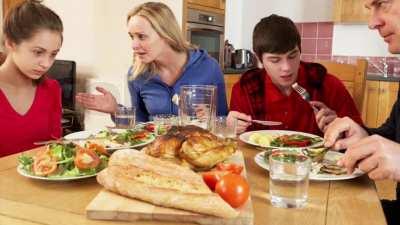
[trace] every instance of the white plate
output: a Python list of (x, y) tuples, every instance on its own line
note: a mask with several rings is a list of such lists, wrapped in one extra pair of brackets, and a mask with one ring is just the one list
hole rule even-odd
[[(357, 169), (352, 173), (354, 174), (333, 175), (335, 174), (324, 174), (310, 173), (310, 175), (309, 179), (312, 180), (322, 181), (335, 180), (343, 180), (352, 179), (360, 176), (364, 174), (361, 170)], [(269, 164), (265, 162), (264, 157), (264, 152), (259, 152), (254, 158), (256, 164), (264, 169), (269, 170)], [(329, 151), (325, 154), (324, 159), (332, 160), (336, 161), (343, 156), (343, 153), (333, 151)]]
[(272, 135), (277, 137), (283, 135), (290, 135), (295, 134), (307, 136), (313, 138), (319, 137), (323, 140), (322, 138), (316, 135), (307, 133), (294, 131), (284, 130), (256, 130), (258, 131), (253, 131), (242, 133), (239, 137), (240, 140), (246, 143), (264, 148), (278, 148), (283, 150), (288, 149), (299, 149), (321, 145), (322, 141), (306, 147), (285, 147), (267, 146), (263, 146), (253, 142), (249, 140), (250, 136), (255, 133)]
[[(65, 136), (64, 137), (66, 140), (81, 139), (87, 138), (92, 135), (94, 135), (98, 133), (103, 130), (99, 129), (101, 130), (95, 130), (81, 131), (72, 133)], [(128, 146), (123, 145), (117, 146), (112, 146), (118, 148), (120, 147), (123, 148), (136, 148), (144, 146), (154, 141), (155, 140), (155, 136), (153, 134), (149, 139), (142, 143), (141, 143), (134, 145), (126, 145)], [(122, 129), (112, 129), (113, 132), (120, 133), (126, 130)], [(79, 142), (83, 144), (85, 142)]]
[(21, 175), (28, 178), (40, 180), (53, 181), (67, 181), (78, 180), (93, 177), (94, 177), (98, 174), (87, 175), (74, 177), (45, 177), (33, 175), (26, 172), (22, 167), (22, 165), (19, 165), (17, 168), (17, 172)]

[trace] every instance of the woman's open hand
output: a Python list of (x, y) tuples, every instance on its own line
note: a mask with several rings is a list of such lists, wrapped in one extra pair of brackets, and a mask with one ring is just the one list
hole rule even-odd
[(78, 103), (79, 103), (84, 107), (91, 110), (100, 111), (98, 112), (112, 113), (116, 112), (117, 106), (118, 106), (117, 102), (115, 98), (110, 92), (105, 89), (101, 87), (96, 87), (96, 90), (102, 94), (98, 95), (86, 93), (79, 93), (76, 95), (76, 99)]

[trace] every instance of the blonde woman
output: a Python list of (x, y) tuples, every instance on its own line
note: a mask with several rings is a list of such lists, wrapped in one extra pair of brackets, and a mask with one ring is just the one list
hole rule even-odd
[[(152, 115), (161, 114), (178, 114), (178, 108), (173, 100), (174, 96), (178, 94), (182, 85), (216, 85), (218, 93), (218, 115), (227, 115), (227, 107), (224, 82), (222, 73), (217, 62), (212, 58), (203, 50), (193, 48), (184, 39), (177, 22), (171, 10), (164, 3), (147, 2), (135, 8), (128, 14), (127, 21), (128, 32), (132, 40), (132, 47), (134, 54), (134, 62), (128, 73), (128, 84), (131, 97), (132, 105), (136, 107), (136, 121), (141, 122), (150, 120)], [(116, 100), (112, 94), (101, 87), (97, 87), (97, 89), (102, 95), (96, 95), (85, 93), (79, 93), (76, 97), (77, 101), (87, 108), (94, 110), (112, 114), (116, 111), (118, 105)]]

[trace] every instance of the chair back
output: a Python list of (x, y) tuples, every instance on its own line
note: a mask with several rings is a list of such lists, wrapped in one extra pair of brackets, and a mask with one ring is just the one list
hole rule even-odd
[(335, 76), (342, 81), (344, 85), (353, 98), (357, 108), (361, 114), (363, 121), (365, 118), (365, 111), (364, 107), (366, 106), (365, 102), (366, 98), (364, 98), (365, 94), (366, 86), (365, 80), (368, 66), (368, 61), (364, 59), (358, 59), (356, 64), (345, 64), (332, 61), (318, 61), (318, 63), (324, 65), (329, 73)]

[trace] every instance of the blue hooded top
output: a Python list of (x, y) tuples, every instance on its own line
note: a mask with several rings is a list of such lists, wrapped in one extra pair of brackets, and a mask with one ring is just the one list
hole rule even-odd
[[(179, 95), (181, 85), (213, 85), (217, 86), (217, 115), (227, 115), (228, 110), (227, 106), (224, 81), (222, 72), (216, 60), (208, 55), (208, 54), (205, 50), (197, 49), (189, 50), (189, 57), (188, 61), (184, 67), (182, 75), (180, 76), (173, 86), (169, 86), (160, 79), (159, 75), (152, 75), (147, 72), (141, 74), (134, 79), (128, 81), (128, 86), (131, 97), (132, 106), (136, 106), (136, 122), (145, 122), (150, 120), (154, 115), (161, 114), (171, 114), (178, 115), (178, 106), (171, 100), (175, 94)], [(132, 73), (132, 68), (129, 69), (128, 76)]]

